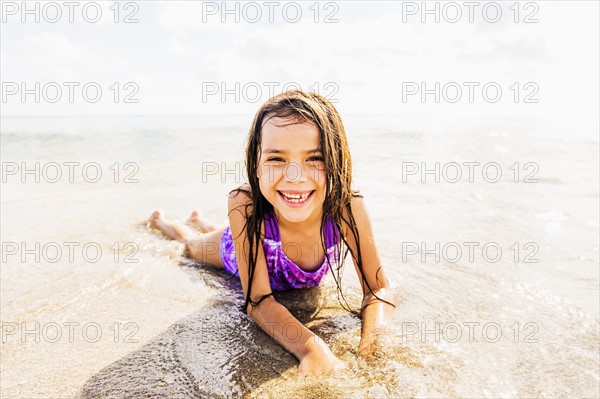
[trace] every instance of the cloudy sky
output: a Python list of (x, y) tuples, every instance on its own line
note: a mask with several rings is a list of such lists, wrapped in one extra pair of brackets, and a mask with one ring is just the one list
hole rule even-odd
[[(475, 2), (472, 9), (463, 2), (426, 2), (396, 2), (352, 1), (334, 2), (265, 2), (121, 1), (78, 2), (71, 8), (63, 2), (29, 2), (25, 11), (21, 2), (2, 1), (1, 47), (2, 115), (199, 115), (252, 113), (269, 95), (293, 86), (317, 91), (333, 100), (343, 113), (362, 114), (489, 116), (533, 116), (555, 118), (598, 126), (599, 10), (597, 1)], [(35, 102), (36, 81), (39, 85), (40, 103)], [(23, 97), (23, 89), (33, 91)]]

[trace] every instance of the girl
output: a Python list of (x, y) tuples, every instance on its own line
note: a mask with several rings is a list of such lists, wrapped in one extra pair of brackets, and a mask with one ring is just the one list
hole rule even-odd
[[(351, 188), (352, 164), (344, 128), (338, 112), (328, 100), (317, 94), (294, 90), (277, 95), (261, 106), (255, 117), (247, 138), (246, 165), (249, 183), (230, 192), (228, 203), (229, 227), (203, 221), (195, 211), (187, 222), (204, 234), (199, 234), (187, 225), (165, 221), (160, 211), (154, 212), (149, 221), (150, 226), (160, 229), (167, 236), (185, 243), (187, 253), (192, 259), (220, 267), (240, 277), (245, 299), (242, 309), (267, 333), (299, 360), (299, 376), (314, 375), (346, 366), (331, 351), (326, 343), (304, 326), (282, 305), (273, 298), (272, 291), (316, 286), (331, 268), (340, 294), (341, 268), (349, 251), (363, 289), (361, 341), (358, 354), (366, 358), (371, 354), (379, 332), (390, 321), (395, 307), (393, 294), (388, 284), (374, 240), (371, 224), (362, 196)], [(285, 335), (290, 327), (294, 333), (291, 340)], [(343, 244), (345, 249), (341, 258)]]

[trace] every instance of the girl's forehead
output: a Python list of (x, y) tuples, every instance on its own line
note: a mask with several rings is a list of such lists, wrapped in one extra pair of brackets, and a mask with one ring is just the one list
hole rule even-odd
[(263, 147), (271, 145), (290, 147), (299, 147), (312, 146), (311, 148), (318, 147), (320, 142), (319, 130), (315, 124), (308, 122), (304, 122), (298, 123), (296, 120), (287, 118), (272, 118), (265, 123), (262, 130), (262, 136), (261, 143)]
[(300, 116), (291, 115), (293, 116), (282, 117), (276, 116), (268, 116), (263, 122), (262, 130), (268, 129), (271, 130), (275, 129), (298, 128), (307, 128), (316, 127), (315, 123)]

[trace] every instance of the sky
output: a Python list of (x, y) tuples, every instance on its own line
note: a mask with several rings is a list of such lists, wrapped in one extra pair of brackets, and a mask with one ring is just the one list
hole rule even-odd
[(333, 101), (342, 114), (386, 114), (431, 117), (536, 117), (556, 119), (597, 129), (599, 102), (599, 3), (595, 1), (479, 2), (394, 2), (390, 1), (226, 2), (167, 1), (27, 2), (2, 1), (1, 48), (2, 116), (55, 115), (201, 115), (253, 113), (269, 96), (294, 87), (318, 92)]

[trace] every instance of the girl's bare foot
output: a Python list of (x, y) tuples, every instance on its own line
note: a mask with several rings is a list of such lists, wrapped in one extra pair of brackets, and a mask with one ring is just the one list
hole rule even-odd
[(161, 210), (155, 210), (148, 220), (148, 227), (160, 230), (166, 236), (171, 239), (186, 243), (190, 239), (195, 238), (199, 235), (187, 226), (180, 223), (168, 222), (163, 216)]
[(220, 226), (217, 224), (204, 220), (200, 218), (200, 214), (198, 211), (194, 210), (189, 218), (185, 223), (195, 228), (201, 232), (206, 233), (211, 232), (217, 230)]
[(161, 210), (155, 210), (148, 219), (147, 221), (148, 227), (156, 229), (159, 229), (158, 225), (158, 221), (163, 218)]

